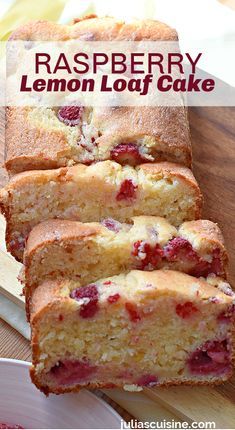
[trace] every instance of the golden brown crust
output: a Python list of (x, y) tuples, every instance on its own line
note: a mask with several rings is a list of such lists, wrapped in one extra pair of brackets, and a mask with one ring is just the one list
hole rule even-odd
[[(41, 247), (46, 247), (50, 244), (56, 242), (63, 244), (63, 242), (74, 240), (86, 239), (92, 235), (97, 235), (102, 234), (102, 228), (100, 223), (87, 223), (85, 224), (77, 221), (57, 220), (50, 220), (41, 223), (34, 227), (29, 235), (24, 252), (25, 264), (27, 267), (27, 259)], [(197, 235), (209, 244), (214, 245), (222, 250), (225, 250), (223, 235), (218, 225), (208, 220), (198, 220), (185, 222), (178, 229), (179, 232), (187, 231), (189, 232), (193, 230)], [(142, 224), (148, 223), (148, 216), (142, 216)]]
[(10, 37), (10, 40), (39, 40), (49, 41), (51, 40), (62, 41), (74, 38), (84, 40), (96, 40), (100, 41), (121, 40), (133, 40), (137, 41), (144, 40), (155, 40), (178, 41), (178, 36), (176, 30), (161, 22), (149, 19), (140, 21), (136, 20), (131, 23), (126, 23), (123, 21), (110, 17), (99, 18), (95, 15), (91, 16), (88, 16), (81, 19), (75, 19), (75, 23), (72, 25), (63, 25), (52, 22), (44, 21), (43, 20), (33, 21), (23, 25), (13, 32)]
[[(98, 161), (110, 158), (110, 151), (116, 144), (134, 142), (143, 138), (156, 140), (150, 152), (153, 161), (162, 161), (167, 160), (191, 167), (191, 146), (188, 125), (184, 107), (144, 107), (132, 108), (120, 107), (118, 108), (94, 108), (92, 126), (98, 130), (102, 130), (101, 136), (95, 141), (100, 150), (93, 161)], [(80, 153), (78, 145), (71, 147), (66, 134), (63, 130), (54, 126), (34, 123), (29, 116), (30, 108), (11, 107), (7, 109), (7, 117), (6, 138), (7, 154), (5, 165), (8, 171), (15, 174), (27, 170), (56, 168), (83, 161), (85, 155)], [(109, 150), (103, 151), (104, 147), (109, 147)]]
[[(187, 274), (171, 270), (165, 270), (145, 271), (133, 270), (128, 273), (138, 278), (138, 282), (142, 282), (144, 284), (156, 285), (157, 290), (162, 290), (173, 289), (174, 291), (181, 292), (184, 296), (188, 295), (189, 288), (196, 284), (200, 290), (200, 298), (207, 298), (216, 294), (217, 297), (221, 297), (225, 301), (229, 303), (232, 302), (231, 297), (227, 296), (214, 286), (210, 284), (205, 280), (196, 278)], [(73, 300), (69, 298), (69, 293), (71, 284), (75, 288), (80, 286), (80, 282), (72, 282), (68, 280), (56, 280), (54, 281), (47, 281), (40, 285), (34, 292), (32, 296), (31, 309), (31, 319), (30, 321), (32, 326), (36, 324), (42, 313), (45, 313), (48, 306), (51, 308), (52, 306), (64, 301)], [(68, 293), (66, 297), (65, 291)]]
[[(55, 169), (31, 171), (23, 172), (17, 174), (12, 177), (6, 187), (0, 190), (0, 192), (5, 189), (9, 189), (14, 187), (14, 185), (21, 186), (28, 182), (29, 179), (36, 178), (41, 183), (45, 183), (51, 178), (55, 179), (72, 177), (76, 176), (94, 174), (95, 171), (90, 168), (94, 166), (86, 166), (82, 164), (77, 164), (76, 166), (68, 167), (63, 167), (59, 169)], [(186, 167), (180, 166), (175, 163), (166, 162), (162, 161), (161, 163), (147, 163), (141, 164), (135, 168), (138, 170), (143, 170), (147, 174), (149, 174), (156, 178), (160, 177), (164, 177), (176, 175), (177, 177), (182, 178), (194, 186), (197, 184), (198, 189), (198, 185), (194, 176), (191, 170)], [(98, 163), (111, 171), (112, 167), (118, 165), (113, 161), (107, 161), (102, 163)]]
[(142, 164), (139, 166), (137, 166), (137, 170), (140, 169), (144, 170), (146, 174), (158, 175), (159, 173), (165, 175), (165, 176), (175, 174), (179, 177), (186, 178), (191, 182), (195, 182), (195, 179), (193, 174), (191, 170), (183, 166), (180, 166), (174, 163), (168, 162), (162, 162), (160, 163), (150, 163), (152, 164), (146, 163)]
[(43, 312), (43, 309), (48, 306), (51, 306), (58, 301), (64, 300), (68, 300), (60, 297), (61, 289), (66, 283), (62, 281), (47, 281), (37, 288), (37, 290), (33, 294), (31, 306), (31, 316), (30, 321), (32, 325), (36, 324), (38, 319), (40, 316), (40, 312)]
[[(134, 142), (144, 138), (148, 141), (154, 139), (154, 143), (149, 150), (153, 161), (169, 161), (191, 167), (191, 146), (188, 125), (184, 108), (178, 107), (152, 107), (130, 108), (122, 107), (114, 109), (110, 108), (102, 109), (94, 108), (92, 126), (97, 130), (102, 130), (101, 136), (96, 139), (96, 145), (98, 152), (93, 159), (87, 159), (87, 164), (93, 161), (98, 161), (111, 158), (110, 152), (115, 145), (122, 143)], [(51, 125), (36, 124), (29, 116), (30, 109), (16, 107), (7, 109), (6, 145), (7, 151), (5, 165), (8, 171), (13, 174), (28, 170), (56, 168), (66, 166), (72, 163), (85, 162), (86, 158), (85, 151), (81, 154), (77, 141), (73, 146), (69, 143), (66, 131)]]
[[(155, 106), (153, 107), (137, 107), (93, 108), (89, 122), (93, 130), (97, 131), (99, 136), (96, 140), (96, 150), (93, 154), (81, 149), (78, 144), (82, 135), (81, 127), (76, 127), (79, 136), (72, 138), (73, 145), (69, 136), (69, 126), (61, 127), (62, 123), (58, 120), (56, 110), (50, 110), (50, 121), (38, 121), (37, 108), (28, 108), (12, 107), (7, 110), (6, 144), (7, 150), (5, 166), (10, 173), (14, 174), (28, 170), (57, 168), (79, 162), (87, 164), (93, 162), (112, 158), (111, 152), (114, 147), (121, 143), (136, 143), (148, 150), (149, 161), (162, 161), (167, 160), (191, 167), (191, 147), (187, 111), (184, 106), (174, 107)], [(10, 40), (67, 40), (71, 38), (78, 38), (90, 40), (177, 40), (177, 32), (161, 22), (150, 20), (136, 21), (128, 24), (110, 17), (100, 18), (92, 16), (77, 21), (74, 25), (68, 26), (42, 21), (26, 24), (13, 33)], [(42, 109), (45, 118), (47, 117), (48, 109)], [(35, 112), (33, 119), (30, 114)], [(84, 138), (89, 140), (92, 136)], [(146, 143), (141, 143), (144, 138)]]
[[(87, 166), (80, 164), (74, 166), (57, 169), (30, 171), (22, 172), (12, 177), (6, 187), (0, 190), (0, 202), (4, 200), (4, 194), (14, 188), (23, 186), (34, 179), (36, 179), (38, 183), (45, 183), (51, 180), (65, 180), (83, 175), (94, 176), (95, 171), (90, 169), (93, 166)], [(173, 176), (184, 179), (189, 184), (196, 190), (201, 199), (201, 193), (196, 180), (191, 170), (175, 163), (167, 162), (161, 162), (159, 163), (145, 163), (136, 167), (137, 171), (141, 170), (157, 179), (162, 177), (169, 177), (169, 179)], [(109, 161), (99, 163), (107, 171), (111, 172), (113, 167), (117, 166), (117, 162)]]
[(219, 226), (215, 223), (209, 220), (199, 220), (195, 221), (185, 222), (179, 227), (179, 234), (183, 237), (189, 240), (194, 246), (197, 250), (199, 248), (207, 250), (210, 245), (215, 250), (220, 250), (220, 257), (224, 271), (224, 277), (227, 278), (228, 273), (227, 273), (229, 257), (224, 243), (224, 238)]
[[(213, 386), (220, 385), (224, 382), (228, 381), (233, 375), (233, 369), (232, 371), (224, 376), (220, 376), (216, 381), (216, 379), (209, 381), (203, 381), (199, 380), (195, 381), (190, 380), (178, 381), (170, 381), (163, 383), (159, 383), (156, 387), (166, 387), (179, 386), (183, 384), (185, 386)], [(43, 386), (36, 374), (34, 365), (30, 367), (30, 376), (32, 381), (38, 389), (42, 392), (47, 396), (51, 393), (59, 395), (59, 394), (63, 394), (71, 392), (71, 388), (62, 387), (55, 389), (50, 388), (47, 386)], [(73, 387), (72, 392), (79, 392), (80, 390), (85, 388), (89, 390), (102, 389), (118, 388), (123, 389), (123, 385), (119, 385), (115, 384), (116, 385), (98, 384), (93, 384), (81, 385), (77, 385)], [(148, 388), (144, 388), (144, 390), (149, 390)]]
[(64, 160), (69, 158), (71, 154), (71, 149), (69, 146), (65, 134), (58, 130), (40, 127), (36, 127), (28, 120), (28, 113), (31, 108), (8, 107), (7, 112), (6, 135), (5, 133), (7, 156), (5, 166), (9, 172), (16, 173), (26, 170), (37, 169), (47, 169), (61, 167), (64, 165)]
[(41, 248), (50, 244), (57, 242), (64, 245), (68, 239), (70, 243), (75, 239), (87, 241), (91, 236), (98, 235), (101, 229), (100, 224), (96, 223), (84, 224), (80, 222), (57, 220), (49, 220), (51, 221), (46, 221), (35, 226), (28, 238), (24, 254), (24, 268), (22, 271), (21, 275), (18, 279), (25, 285), (24, 291), (25, 295), (25, 303), (27, 319), (30, 320), (30, 312), (32, 289), (28, 284), (27, 280), (28, 274), (28, 270), (31, 265), (32, 260), (34, 256), (34, 252), (36, 252)]
[(68, 167), (56, 169), (43, 170), (29, 171), (19, 173), (10, 178), (9, 182), (4, 188), (0, 189), (0, 203), (7, 200), (7, 193), (11, 192), (14, 188), (18, 188), (36, 180), (39, 184), (47, 183), (50, 179), (57, 180), (64, 180), (62, 179), (69, 175), (71, 178), (75, 175), (79, 176), (85, 173), (87, 173), (87, 169), (89, 169), (89, 166), (79, 164), (69, 168)]
[(68, 239), (85, 239), (88, 237), (99, 234), (101, 230), (99, 223), (90, 223), (85, 224), (77, 221), (61, 220), (50, 220), (41, 223), (34, 227), (29, 236), (27, 242), (25, 250), (25, 257), (28, 258), (30, 254), (42, 245), (45, 246), (50, 243), (57, 241), (62, 243), (64, 241)]
[[(215, 223), (209, 220), (201, 219), (200, 220), (184, 222), (182, 225), (182, 229), (192, 231), (198, 234), (202, 235), (205, 240), (215, 243), (219, 243), (224, 246), (224, 238), (222, 232), (217, 223)], [(179, 230), (181, 231), (180, 227)]]

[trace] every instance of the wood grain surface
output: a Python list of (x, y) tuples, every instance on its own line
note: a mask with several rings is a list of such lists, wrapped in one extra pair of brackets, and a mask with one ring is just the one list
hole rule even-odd
[[(224, 234), (225, 240), (230, 255), (229, 280), (235, 287), (235, 207), (234, 193), (235, 189), (235, 108), (195, 107), (190, 109), (189, 115), (193, 149), (193, 167), (194, 173), (201, 187), (204, 197), (203, 217), (218, 222)], [(174, 413), (180, 419), (185, 419), (190, 422), (197, 420), (215, 421), (218, 428), (235, 428), (235, 377), (225, 384), (214, 388), (202, 387), (177, 387), (170, 389), (145, 390), (145, 394), (164, 406), (168, 410)], [(0, 322), (0, 356), (30, 360), (30, 350), (28, 342), (20, 335), (3, 322)], [(0, 172), (0, 186), (6, 182), (6, 174), (3, 168)], [(0, 147), (0, 155), (3, 160), (4, 149), (2, 137)]]
[(210, 219), (218, 223), (224, 235), (225, 241), (229, 254), (230, 261), (229, 270), (230, 275), (229, 280), (235, 286), (235, 107), (195, 107), (190, 109), (190, 125), (193, 148), (193, 170), (201, 188), (204, 198), (203, 217)]

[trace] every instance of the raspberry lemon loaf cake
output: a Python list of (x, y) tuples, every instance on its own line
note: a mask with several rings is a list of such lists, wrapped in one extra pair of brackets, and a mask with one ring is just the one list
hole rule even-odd
[(212, 384), (227, 380), (232, 375), (232, 356), (234, 349), (232, 333), (234, 318), (233, 298), (206, 282), (179, 272), (158, 270), (151, 272), (132, 271), (128, 273), (100, 280), (93, 284), (80, 286), (78, 282), (68, 281), (51, 281), (38, 287), (33, 295), (31, 324), (32, 330), (33, 365), (31, 371), (32, 380), (38, 388), (47, 394), (76, 391), (82, 387), (122, 387), (128, 390), (140, 390), (145, 386), (184, 384)]
[[(150, 161), (171, 161), (191, 167), (191, 149), (187, 111), (184, 106), (174, 107), (109, 107), (104, 108), (98, 107), (90, 108), (82, 106), (76, 98), (73, 104), (66, 105), (66, 99), (62, 106), (54, 108), (38, 107), (12, 107), (7, 110), (6, 144), (7, 148), (6, 167), (11, 174), (34, 169), (46, 169), (67, 166), (77, 163), (89, 164), (95, 161), (110, 159), (122, 163), (135, 165)], [(77, 21), (72, 25), (63, 25), (42, 21), (31, 23), (23, 26), (12, 34), (11, 40), (52, 41), (64, 41), (72, 39), (91, 41), (139, 41), (143, 40), (158, 41), (178, 41), (176, 31), (161, 22), (151, 20), (137, 21), (126, 23), (108, 17), (104, 18), (93, 17)]]
[(130, 224), (123, 223), (107, 218), (100, 223), (84, 223), (73, 221), (53, 220), (44, 222), (33, 228), (28, 238), (24, 254), (24, 276), (26, 303), (28, 304), (35, 288), (46, 280), (72, 279), (86, 285), (103, 277), (112, 276), (131, 269), (150, 270), (165, 268), (188, 273), (198, 277), (206, 277), (211, 274), (226, 278), (227, 258), (227, 253), (225, 249), (221, 232), (217, 225), (210, 221), (204, 220), (185, 222), (177, 229), (163, 218), (147, 216), (133, 217)]
[(111, 161), (104, 161), (90, 166), (78, 165), (68, 168), (25, 172), (14, 176), (6, 187), (0, 191), (0, 203), (7, 220), (6, 240), (8, 249), (17, 259), (22, 260), (25, 239), (33, 227), (42, 221), (55, 218), (77, 220), (84, 222), (95, 221), (100, 221), (104, 218), (111, 217), (123, 222), (129, 221), (133, 215), (153, 215), (166, 217), (173, 225), (178, 225), (184, 221), (200, 218), (201, 202), (201, 194), (197, 183), (192, 173), (189, 169), (167, 162), (140, 165), (135, 168), (121, 165)]

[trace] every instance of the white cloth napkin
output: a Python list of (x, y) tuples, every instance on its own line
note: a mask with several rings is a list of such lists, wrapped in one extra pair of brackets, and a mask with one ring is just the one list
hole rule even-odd
[(30, 329), (29, 325), (26, 321), (25, 315), (25, 311), (18, 306), (10, 300), (4, 296), (5, 295), (0, 294), (0, 318), (4, 320), (10, 325), (14, 328), (20, 333), (27, 339), (29, 340), (30, 338)]
[(8, 298), (14, 290), (17, 295), (21, 295), (22, 287), (17, 280), (18, 275), (22, 264), (16, 262), (14, 258), (7, 252), (5, 242), (5, 225), (6, 225), (4, 217), (0, 214), (0, 290), (4, 291), (8, 291), (7, 296), (0, 293), (0, 318), (6, 321), (10, 325), (23, 335), (26, 339), (30, 339), (30, 330), (29, 325), (26, 320), (25, 313), (24, 309), (18, 305)]

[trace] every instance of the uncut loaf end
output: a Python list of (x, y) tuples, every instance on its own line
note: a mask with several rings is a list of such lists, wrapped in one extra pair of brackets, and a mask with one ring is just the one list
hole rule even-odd
[[(78, 99), (74, 105), (66, 105), (66, 99), (61, 107), (11, 107), (7, 109), (6, 146), (6, 169), (12, 174), (30, 170), (58, 168), (80, 163), (89, 164), (93, 162), (110, 159), (125, 164), (137, 165), (146, 162), (170, 161), (191, 167), (191, 146), (186, 106), (147, 106), (127, 107), (123, 106), (107, 107), (86, 107), (81, 105)], [(23, 40), (30, 41), (33, 48), (35, 41), (62, 41), (77, 40), (82, 42), (104, 41), (171, 41), (178, 45), (178, 39), (177, 32), (165, 24), (154, 20), (136, 20), (126, 23), (111, 17), (99, 18), (93, 15), (74, 21), (73, 25), (61, 25), (53, 22), (41, 21), (25, 24), (12, 33), (9, 41)], [(17, 83), (17, 66), (15, 78)]]

